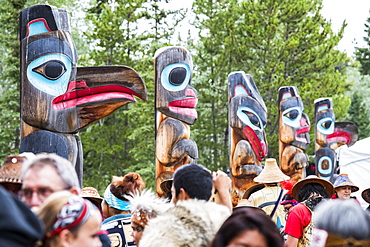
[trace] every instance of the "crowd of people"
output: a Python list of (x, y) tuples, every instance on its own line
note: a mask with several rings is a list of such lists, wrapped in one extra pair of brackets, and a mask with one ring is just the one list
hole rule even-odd
[[(211, 172), (200, 164), (186, 164), (176, 170), (171, 181), (166, 184), (170, 195), (166, 198), (158, 198), (154, 192), (146, 188), (142, 177), (137, 172), (130, 172), (121, 176), (113, 176), (110, 184), (106, 188), (102, 197), (94, 187), (81, 188), (77, 175), (72, 164), (67, 160), (55, 154), (24, 154), (8, 156), (0, 169), (0, 193), (2, 197), (0, 215), (0, 246), (64, 247), (83, 246), (95, 247), (122, 246), (158, 247), (163, 246), (237, 247), (344, 246), (370, 246), (370, 222), (369, 209), (363, 210), (358, 200), (352, 196), (352, 192), (358, 191), (359, 187), (352, 183), (347, 174), (338, 174), (333, 184), (327, 180), (311, 175), (297, 182), (291, 181), (288, 176), (282, 173), (275, 159), (267, 159), (263, 171), (253, 180), (259, 184), (246, 193), (234, 209), (231, 202), (231, 179), (223, 171)], [(362, 191), (362, 198), (370, 204), (370, 188)], [(218, 200), (212, 200), (216, 190)]]

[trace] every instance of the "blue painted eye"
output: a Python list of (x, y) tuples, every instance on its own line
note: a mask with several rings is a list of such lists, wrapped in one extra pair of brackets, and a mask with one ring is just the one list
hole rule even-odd
[(302, 117), (302, 109), (299, 107), (291, 107), (293, 108), (286, 109), (282, 114), (282, 119), (285, 124), (295, 128), (300, 127), (300, 121)]
[(164, 88), (169, 91), (180, 91), (186, 88), (189, 83), (191, 73), (190, 68), (188, 64), (180, 63), (174, 63), (176, 64), (171, 64), (164, 68), (161, 74), (161, 83)]
[[(333, 167), (332, 161), (330, 157), (328, 156), (324, 156), (320, 158), (318, 162), (318, 169), (319, 173), (325, 176), (329, 176), (331, 174)], [(328, 169), (325, 169), (326, 168)]]
[(254, 130), (263, 131), (264, 128), (266, 123), (264, 123), (255, 111), (248, 107), (240, 107), (237, 111), (237, 115), (242, 122), (253, 129)]
[(27, 67), (27, 77), (30, 83), (39, 90), (46, 93), (54, 96), (58, 96), (64, 94), (67, 90), (70, 79), (72, 68), (72, 63), (70, 59), (66, 56), (62, 54), (48, 54), (40, 57), (31, 62)]
[(333, 133), (334, 131), (334, 120), (331, 118), (327, 117), (322, 119), (317, 122), (317, 127), (318, 131), (322, 133), (323, 134), (328, 135)]
[(59, 78), (64, 74), (66, 70), (65, 66), (61, 61), (55, 60), (51, 60), (37, 67), (32, 69), (32, 71), (36, 72), (42, 75), (46, 78), (50, 80), (55, 80)]

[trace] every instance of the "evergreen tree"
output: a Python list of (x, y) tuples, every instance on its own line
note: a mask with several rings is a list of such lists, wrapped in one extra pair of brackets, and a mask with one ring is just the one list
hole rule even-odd
[(93, 65), (125, 65), (131, 67), (137, 71), (145, 82), (148, 94), (148, 101), (145, 102), (141, 100), (122, 107), (109, 116), (98, 121), (80, 132), (84, 151), (84, 165), (85, 169), (84, 180), (84, 185), (93, 185), (100, 190), (104, 189), (111, 179), (111, 175), (120, 175), (134, 171), (142, 175), (148, 187), (155, 187), (155, 167), (154, 160), (155, 156), (154, 101), (154, 74), (153, 57), (156, 50), (163, 46), (169, 45), (173, 32), (172, 24), (176, 24), (184, 15), (178, 11), (163, 10), (163, 5), (168, 1), (158, 0), (145, 1), (141, 0), (117, 0), (106, 2), (99, 1), (91, 10), (87, 17), (92, 22), (92, 28), (84, 34), (94, 43), (93, 50), (89, 55), (84, 54), (84, 63), (93, 61)]
[[(199, 106), (203, 112), (199, 118), (200, 129), (196, 141), (203, 150), (200, 153), (200, 163), (209, 163), (224, 167), (228, 166), (226, 141), (227, 135), (227, 77), (230, 72), (242, 70), (252, 75), (268, 109), (268, 124), (266, 129), (269, 145), (268, 157), (278, 157), (278, 122), (277, 93), (279, 87), (288, 85), (297, 86), (305, 106), (305, 110), (310, 117), (312, 124), (314, 119), (313, 106), (314, 100), (321, 97), (333, 97), (336, 119), (344, 118), (349, 104), (349, 98), (343, 94), (347, 83), (344, 74), (334, 68), (343, 62), (346, 55), (334, 49), (343, 35), (345, 22), (338, 34), (333, 33), (331, 26), (321, 15), (322, 2), (318, 0), (311, 1), (305, 0), (247, 0), (241, 1), (225, 0), (219, 1), (213, 0), (207, 1), (195, 0), (193, 6), (194, 11), (197, 17), (195, 24), (200, 30), (199, 36), (200, 42), (195, 48), (197, 69), (199, 76), (194, 81), (201, 81), (204, 87)], [(213, 113), (212, 100), (218, 104), (214, 108), (217, 114)], [(313, 153), (313, 144), (306, 152)], [(211, 147), (208, 142), (218, 142)], [(215, 149), (216, 144), (219, 148)]]
[(365, 107), (364, 104), (363, 97), (358, 94), (359, 93), (354, 93), (351, 97), (351, 104), (348, 110), (348, 121), (350, 121), (356, 124), (358, 128), (359, 140), (370, 136), (370, 124), (368, 120), (369, 118), (368, 111)]
[(360, 70), (363, 75), (370, 75), (370, 17), (369, 17), (364, 25), (365, 25), (365, 30), (366, 36), (364, 37), (363, 38), (367, 45), (368, 46), (364, 48), (356, 47), (356, 53), (355, 51), (356, 59), (356, 60), (360, 62), (361, 66), (361, 68)]
[(370, 93), (370, 75), (362, 76), (358, 68), (354, 64), (346, 68), (346, 73), (348, 77), (348, 81), (352, 84), (347, 93), (351, 98), (351, 103), (348, 110), (348, 114), (345, 120), (353, 122), (358, 126), (359, 139), (370, 137), (370, 125), (369, 121), (370, 115), (370, 100), (368, 96)]

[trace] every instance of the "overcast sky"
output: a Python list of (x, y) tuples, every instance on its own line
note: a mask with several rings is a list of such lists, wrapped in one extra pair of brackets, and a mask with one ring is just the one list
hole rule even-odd
[(367, 34), (364, 31), (367, 18), (370, 17), (370, 0), (324, 0), (323, 2), (324, 6), (322, 10), (322, 15), (327, 19), (332, 21), (332, 29), (336, 32), (339, 30), (344, 20), (348, 23), (347, 27), (345, 29), (344, 36), (338, 45), (338, 49), (345, 52), (350, 56), (352, 55), (355, 50), (354, 47), (363, 47), (367, 44), (363, 41), (363, 37)]
[[(367, 34), (364, 31), (365, 27), (364, 26), (366, 20), (370, 15), (369, 11), (370, 9), (370, 0), (323, 0), (323, 4), (324, 6), (321, 13), (327, 20), (331, 20), (332, 24), (332, 29), (337, 33), (345, 19), (348, 25), (345, 30), (343, 39), (340, 42), (337, 48), (351, 56), (355, 50), (354, 46), (363, 47), (367, 44), (363, 41), (363, 37)], [(167, 5), (177, 8), (190, 8), (193, 1), (191, 0), (173, 0)], [(185, 24), (183, 24), (185, 29), (188, 29)]]

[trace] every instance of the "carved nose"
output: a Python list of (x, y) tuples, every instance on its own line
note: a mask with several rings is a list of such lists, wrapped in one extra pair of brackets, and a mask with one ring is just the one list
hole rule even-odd
[(88, 87), (86, 83), (87, 82), (83, 80), (81, 81), (77, 81), (79, 82), (73, 81), (71, 81), (68, 85), (68, 87), (67, 92), (71, 92), (79, 89), (87, 89)]
[(300, 126), (303, 127), (307, 126), (308, 125), (306, 120), (307, 119), (301, 118), (300, 122)]
[(187, 90), (186, 88), (185, 96), (188, 97), (196, 97), (196, 95), (194, 91), (195, 90), (193, 90), (189, 88)]

